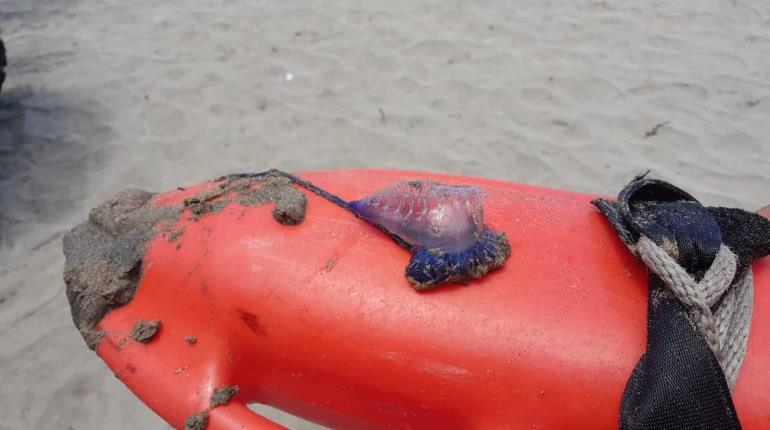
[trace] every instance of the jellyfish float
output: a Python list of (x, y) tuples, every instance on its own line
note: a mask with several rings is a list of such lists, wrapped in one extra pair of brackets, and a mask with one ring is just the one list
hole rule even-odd
[(397, 183), (383, 188), (364, 198), (348, 202), (296, 176), (277, 170), (251, 174), (235, 174), (219, 179), (231, 179), (276, 176), (287, 178), (294, 183), (349, 211), (387, 234), (399, 245), (411, 252), (412, 256), (404, 274), (417, 291), (429, 290), (443, 283), (465, 283), (482, 277), (490, 271), (501, 267), (512, 251), (504, 233), (494, 231), (483, 223), (483, 201), (486, 195), (482, 188), (475, 186), (444, 184), (427, 180), (411, 180)]

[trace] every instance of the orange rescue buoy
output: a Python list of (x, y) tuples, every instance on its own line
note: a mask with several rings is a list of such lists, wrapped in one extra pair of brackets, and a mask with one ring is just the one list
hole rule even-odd
[[(292, 226), (276, 222), (269, 200), (229, 198), (216, 181), (143, 198), (138, 193), (91, 214), (89, 228), (98, 228), (105, 237), (82, 251), (75, 233), (68, 241), (68, 284), (75, 285), (73, 316), (86, 337), (113, 372), (145, 403), (176, 428), (223, 430), (283, 428), (247, 410), (248, 402), (268, 404), (335, 429), (617, 429), (620, 398), (632, 369), (645, 349), (647, 288), (646, 271), (632, 256), (591, 201), (594, 196), (483, 179), (398, 171), (345, 170), (305, 173), (300, 176), (345, 199), (358, 198), (395, 182), (420, 177), (445, 183), (478, 185), (486, 191), (484, 222), (507, 235), (512, 251), (503, 267), (465, 285), (446, 285), (428, 292), (416, 292), (403, 273), (411, 255), (379, 230), (318, 196), (308, 192), (304, 219)], [(753, 263), (756, 289), (748, 351), (732, 397), (745, 429), (770, 429), (770, 259)], [(86, 292), (115, 263), (127, 267), (111, 284), (111, 296), (89, 301)], [(116, 238), (138, 226), (130, 224), (138, 211), (145, 211), (146, 241), (118, 243)], [(139, 265), (116, 261), (134, 252)], [(93, 280), (77, 270), (90, 266)], [(70, 256), (78, 252), (88, 254), (77, 261)]]

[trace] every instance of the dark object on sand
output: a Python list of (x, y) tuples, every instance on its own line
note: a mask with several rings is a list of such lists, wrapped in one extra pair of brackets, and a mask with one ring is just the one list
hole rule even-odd
[(4, 82), (5, 78), (5, 74), (4, 69), (7, 64), (6, 53), (4, 44), (1, 38), (0, 40), (0, 91), (2, 91), (2, 86)]

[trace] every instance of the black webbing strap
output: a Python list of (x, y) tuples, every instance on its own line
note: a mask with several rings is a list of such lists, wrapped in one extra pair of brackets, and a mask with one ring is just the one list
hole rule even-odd
[[(648, 303), (648, 338), (646, 350), (630, 376), (621, 400), (619, 429), (626, 430), (740, 429), (740, 425), (722, 369), (702, 334), (690, 321), (685, 306), (670, 293), (657, 275), (650, 273)], [(758, 215), (737, 209), (706, 208), (686, 192), (665, 182), (638, 177), (622, 190), (617, 202), (597, 199), (594, 203), (633, 252), (640, 236), (644, 235), (668, 252), (698, 282), (710, 266), (723, 242), (738, 258), (738, 273), (742, 273), (753, 259), (770, 254), (770, 221)]]

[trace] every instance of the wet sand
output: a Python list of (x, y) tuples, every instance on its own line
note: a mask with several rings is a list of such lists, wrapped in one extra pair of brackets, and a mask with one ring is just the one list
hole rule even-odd
[[(289, 171), (352, 167), (395, 168), (450, 172), (595, 193), (614, 194), (633, 176), (647, 170), (690, 191), (705, 202), (754, 209), (770, 202), (770, 4), (765, 1), (643, 2), (563, 1), (535, 2), (369, 2), (363, 6), (350, 2), (149, 1), (85, 0), (0, 0), (0, 28), (10, 58), (0, 103), (0, 346), (0, 429), (164, 429), (169, 427), (138, 401), (85, 345), (72, 323), (64, 293), (61, 237), (94, 206), (127, 186), (159, 191), (239, 171), (258, 171), (273, 167)], [(281, 420), (293, 429), (318, 428), (286, 416)]]

